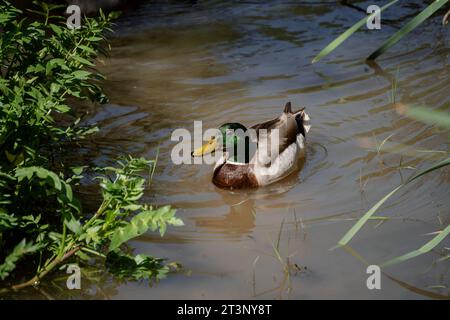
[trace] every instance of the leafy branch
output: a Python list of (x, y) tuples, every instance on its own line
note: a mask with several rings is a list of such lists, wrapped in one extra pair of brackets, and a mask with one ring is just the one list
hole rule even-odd
[(146, 187), (146, 176), (152, 177), (157, 161), (130, 157), (118, 161), (114, 166), (94, 169), (88, 174), (96, 176), (93, 181), (98, 182), (102, 200), (95, 212), (86, 212), (82, 200), (77, 197), (75, 190), (80, 184), (87, 167), (72, 167), (64, 161), (64, 149), (71, 143), (95, 132), (97, 128), (85, 128), (80, 125), (80, 119), (69, 105), (67, 99), (88, 100), (99, 103), (108, 101), (100, 85), (104, 78), (95, 68), (95, 62), (99, 54), (106, 54), (104, 45), (116, 14), (104, 15), (101, 11), (98, 17), (85, 17), (80, 29), (70, 30), (65, 25), (65, 19), (54, 13), (60, 7), (40, 1), (34, 1), (33, 19), (4, 0), (0, 4), (0, 28), (2, 35), (0, 42), (0, 288), (0, 293), (36, 285), (52, 272), (70, 262), (89, 264), (94, 259), (103, 261), (105, 268), (123, 280), (160, 279), (168, 272), (170, 266), (164, 260), (144, 255), (131, 255), (126, 242), (149, 231), (158, 232), (163, 236), (168, 226), (182, 226), (182, 221), (175, 217), (175, 210), (167, 206), (156, 208), (140, 202)]

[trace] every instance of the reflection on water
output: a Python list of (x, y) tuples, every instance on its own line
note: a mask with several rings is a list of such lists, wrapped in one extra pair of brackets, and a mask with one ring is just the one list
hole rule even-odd
[[(172, 204), (186, 223), (185, 227), (170, 230), (164, 239), (150, 233), (133, 242), (138, 251), (182, 262), (185, 270), (152, 287), (131, 283), (118, 285), (117, 291), (106, 293), (110, 298), (279, 298), (403, 298), (436, 297), (422, 292), (448, 296), (448, 271), (443, 263), (432, 263), (445, 252), (448, 241), (433, 252), (387, 270), (388, 275), (382, 279), (382, 291), (367, 291), (365, 266), (343, 249), (329, 251), (363, 212), (412, 173), (442, 155), (421, 152), (428, 149), (448, 151), (448, 133), (407, 119), (397, 113), (395, 103), (418, 104), (442, 110), (449, 110), (449, 29), (439, 27), (439, 17), (428, 21), (374, 64), (366, 64), (363, 59), (400, 26), (403, 18), (415, 13), (421, 2), (415, 1), (400, 4), (382, 15), (388, 22), (380, 31), (363, 30), (348, 40), (345, 45), (322, 62), (313, 65), (309, 62), (332, 39), (361, 17), (362, 12), (334, 3), (277, 1), (257, 2), (199, 1), (193, 5), (180, 2), (149, 3), (120, 18), (112, 40), (113, 54), (99, 67), (108, 77), (105, 87), (112, 103), (91, 109), (86, 121), (100, 124), (102, 131), (83, 147), (83, 156), (99, 164), (125, 152), (137, 156), (154, 157), (159, 147), (159, 163), (151, 189), (145, 199), (155, 204)], [(216, 188), (211, 182), (212, 167), (205, 165), (173, 165), (169, 157), (175, 143), (170, 141), (171, 132), (177, 128), (193, 129), (193, 120), (202, 120), (204, 128), (214, 128), (225, 122), (238, 121), (248, 126), (277, 116), (286, 101), (292, 101), (295, 107), (305, 106), (313, 120), (308, 142), (307, 159), (303, 170), (274, 185), (254, 191), (227, 191)], [(378, 214), (389, 220), (369, 222), (350, 244), (373, 264), (418, 248), (431, 238), (427, 234), (440, 229), (450, 221), (449, 173), (445, 169), (417, 182), (397, 195)], [(293, 273), (286, 278), (286, 265)], [(362, 1), (358, 5), (364, 8), (370, 3)]]

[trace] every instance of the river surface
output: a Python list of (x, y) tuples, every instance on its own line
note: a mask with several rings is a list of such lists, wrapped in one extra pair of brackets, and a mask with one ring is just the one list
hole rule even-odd
[[(376, 215), (388, 218), (369, 221), (350, 243), (350, 247), (331, 250), (356, 220), (382, 197), (413, 174), (445, 156), (448, 149), (448, 133), (406, 118), (397, 112), (397, 104), (415, 104), (448, 111), (450, 104), (449, 27), (441, 27), (441, 14), (429, 20), (377, 60), (378, 65), (367, 64), (364, 59), (421, 8), (421, 1), (402, 1), (382, 14), (382, 30), (369, 30), (365, 27), (324, 60), (311, 65), (312, 58), (326, 45), (364, 15), (361, 11), (334, 2), (318, 1), (199, 1), (195, 3), (175, 2), (147, 3), (124, 15), (118, 20), (111, 41), (111, 56), (99, 62), (99, 70), (108, 77), (104, 87), (111, 103), (91, 109), (86, 121), (100, 125), (100, 133), (83, 147), (84, 156), (100, 166), (123, 153), (154, 158), (159, 147), (158, 165), (152, 184), (144, 200), (157, 205), (171, 204), (186, 226), (170, 229), (164, 238), (150, 233), (131, 242), (137, 252), (163, 257), (182, 264), (182, 270), (151, 286), (145, 283), (116, 283), (110, 279), (100, 285), (87, 288), (77, 296), (116, 299), (238, 299), (387, 298), (392, 299), (449, 297), (449, 263), (436, 261), (448, 252), (448, 239), (430, 253), (382, 270), (381, 290), (368, 290), (366, 264), (377, 264), (420, 247), (432, 238), (431, 233), (441, 230), (450, 222), (449, 170), (441, 170), (411, 184), (387, 202)], [(240, 122), (248, 126), (278, 116), (288, 100), (296, 108), (304, 105), (312, 120), (312, 128), (307, 138), (307, 159), (302, 170), (271, 186), (253, 191), (230, 191), (218, 189), (211, 183), (212, 165), (174, 165), (170, 153), (177, 142), (171, 141), (171, 133), (179, 127), (193, 131), (194, 121), (203, 121), (203, 128), (216, 128), (225, 122)], [(356, 5), (364, 9), (373, 2), (356, 1)]]

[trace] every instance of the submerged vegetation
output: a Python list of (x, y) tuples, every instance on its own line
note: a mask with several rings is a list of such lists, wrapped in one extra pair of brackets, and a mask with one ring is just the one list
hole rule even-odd
[[(99, 54), (104, 53), (105, 33), (109, 31), (114, 14), (106, 16), (101, 12), (97, 18), (84, 18), (81, 28), (72, 31), (65, 26), (65, 18), (55, 14), (61, 7), (35, 1), (36, 9), (32, 13), (38, 17), (33, 19), (3, 0), (0, 5), (0, 29), (2, 33), (0, 46), (0, 292), (38, 285), (46, 275), (57, 269), (63, 269), (70, 263), (89, 265), (101, 259), (108, 270), (119, 278), (126, 280), (149, 280), (162, 278), (170, 269), (164, 260), (145, 255), (133, 255), (126, 245), (127, 241), (150, 230), (164, 235), (167, 226), (182, 226), (182, 221), (175, 217), (175, 210), (167, 206), (156, 208), (146, 204), (140, 204), (140, 200), (155, 168), (156, 161), (141, 158), (125, 157), (114, 166), (102, 168), (73, 167), (64, 160), (64, 151), (77, 141), (98, 130), (94, 127), (84, 127), (80, 125), (80, 119), (69, 105), (72, 101), (85, 100), (101, 103), (108, 101), (99, 86), (103, 76), (96, 71), (94, 63)], [(86, 212), (86, 206), (74, 191), (83, 177), (98, 181), (102, 200), (97, 210)]]

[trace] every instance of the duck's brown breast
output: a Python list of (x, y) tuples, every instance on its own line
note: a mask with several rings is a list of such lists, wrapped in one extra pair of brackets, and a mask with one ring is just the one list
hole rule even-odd
[(234, 188), (238, 189), (249, 188), (255, 188), (259, 186), (258, 182), (255, 175), (253, 171), (252, 165), (241, 165), (226, 163), (217, 168), (214, 172), (213, 177), (213, 183), (217, 186), (223, 188)]

